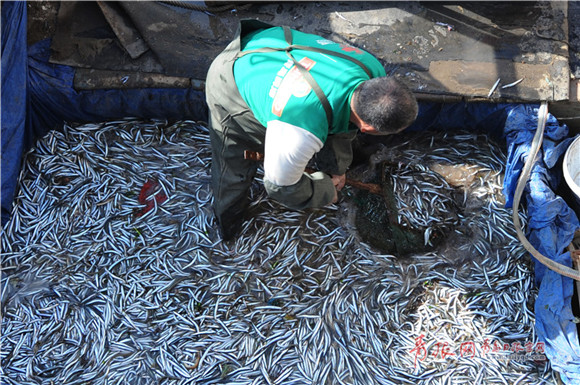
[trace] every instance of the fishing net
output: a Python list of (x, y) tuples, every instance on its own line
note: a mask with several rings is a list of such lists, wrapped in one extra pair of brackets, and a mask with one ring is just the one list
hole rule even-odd
[(493, 227), (503, 228), (512, 226), (502, 193), (504, 158), (502, 146), (486, 135), (460, 131), (452, 133), (440, 132), (414, 133), (375, 138), (371, 144), (355, 141), (355, 148), (366, 150), (364, 161), (360, 162), (348, 172), (348, 177), (370, 183), (380, 183), (384, 196), (374, 195), (356, 188), (346, 188), (347, 206), (351, 206), (356, 214), (343, 220), (352, 222), (349, 228), (360, 238), (382, 252), (393, 254), (402, 257), (430, 252), (435, 252), (444, 260), (460, 266), (467, 261), (480, 261), (482, 255), (501, 251), (501, 245), (509, 235), (505, 231), (498, 232), (498, 242), (493, 242)]
[(451, 230), (459, 223), (458, 216), (459, 207), (456, 202), (457, 192), (442, 176), (423, 166), (402, 163), (394, 164), (385, 161), (380, 163), (378, 173), (370, 181), (381, 185), (383, 193), (382, 197), (364, 190), (352, 194), (357, 206), (356, 225), (363, 239), (382, 252), (403, 256), (412, 253), (424, 252), (438, 245)]

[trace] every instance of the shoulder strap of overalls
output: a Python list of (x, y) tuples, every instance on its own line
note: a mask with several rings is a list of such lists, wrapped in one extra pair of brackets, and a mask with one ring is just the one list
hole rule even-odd
[(291, 50), (296, 49), (304, 50), (336, 56), (350, 61), (361, 67), (371, 79), (372, 75), (369, 69), (360, 61), (350, 56), (337, 52), (316, 47), (312, 47), (292, 44), (292, 33), (289, 27), (285, 26), (283, 28), (285, 39), (288, 44), (288, 46), (284, 48), (278, 48), (266, 47), (245, 51), (241, 51), (237, 54), (236, 59), (251, 53), (264, 53), (280, 51), (285, 51), (290, 58), (313, 90), (324, 108), (328, 123), (329, 130), (332, 128), (333, 118), (332, 108), (326, 96), (316, 81), (306, 68), (303, 67), (293, 56), (290, 52)]

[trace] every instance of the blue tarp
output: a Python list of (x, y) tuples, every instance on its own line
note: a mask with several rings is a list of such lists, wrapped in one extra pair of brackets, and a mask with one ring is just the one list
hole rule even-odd
[[(532, 245), (542, 254), (566, 266), (572, 267), (571, 254), (565, 250), (572, 240), (575, 232), (580, 227), (578, 217), (562, 198), (554, 193), (561, 179), (561, 158), (573, 139), (569, 137), (567, 125), (560, 125), (554, 117), (550, 115), (546, 124), (540, 158), (534, 166), (524, 194), (528, 211), (528, 230), (527, 237)], [(563, 381), (568, 384), (580, 384), (580, 349), (577, 329), (574, 319), (571, 302), (574, 291), (574, 281), (553, 271), (536, 260), (535, 267), (535, 279), (540, 291), (535, 303), (536, 331), (539, 339), (545, 342), (546, 354), (555, 370), (559, 372)], [(508, 161), (504, 191), (510, 205), (519, 175), (529, 152), (538, 121), (537, 114), (538, 106), (525, 105), (511, 110), (504, 129), (508, 146)]]
[[(2, 224), (9, 216), (23, 154), (37, 137), (65, 122), (98, 122), (129, 116), (150, 118), (207, 120), (207, 110), (202, 93), (189, 89), (159, 89), (105, 90), (76, 92), (73, 87), (74, 68), (48, 63), (49, 41), (43, 41), (31, 47), (26, 46), (26, 2), (2, 2), (2, 151)], [(570, 255), (565, 249), (571, 241), (576, 230), (580, 228), (578, 217), (562, 198), (555, 194), (561, 178), (561, 157), (571, 142), (567, 128), (550, 115), (546, 127), (540, 159), (535, 165), (523, 198), (529, 213), (528, 238), (534, 247), (546, 256), (568, 266), (572, 266)], [(539, 105), (466, 103), (447, 104), (421, 103), (419, 117), (410, 130), (468, 128), (486, 132), (507, 142), (508, 153), (504, 189), (508, 207), (512, 205), (514, 192), (537, 126)], [(555, 273), (536, 261), (535, 276), (539, 291), (535, 306), (537, 336), (545, 343), (546, 355), (566, 384), (580, 384), (580, 348), (571, 303), (573, 292), (573, 280)]]
[(26, 24), (26, 2), (19, 3), (3, 2), (1, 11), (2, 15), (1, 58), (1, 99), (0, 103), (1, 113), (0, 117), (1, 125), (1, 194), (2, 224), (4, 224), (10, 213), (23, 151), (30, 146), (34, 135), (31, 131), (31, 127), (27, 122), (28, 95), (26, 91), (28, 81), (27, 77)]

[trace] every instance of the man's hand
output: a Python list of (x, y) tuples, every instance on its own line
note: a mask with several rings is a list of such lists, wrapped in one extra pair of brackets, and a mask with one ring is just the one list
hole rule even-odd
[(338, 201), (338, 191), (340, 191), (345, 185), (346, 179), (345, 174), (341, 174), (343, 175), (332, 175), (331, 179), (332, 179), (333, 184), (335, 187), (335, 192), (334, 197), (332, 203), (337, 203)]
[(337, 191), (340, 191), (345, 185), (346, 179), (345, 174), (341, 174), (343, 175), (332, 175), (332, 181)]

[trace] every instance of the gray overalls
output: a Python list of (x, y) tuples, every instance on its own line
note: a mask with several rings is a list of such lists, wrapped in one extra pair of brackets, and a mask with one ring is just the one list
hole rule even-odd
[[(244, 158), (244, 150), (264, 153), (266, 129), (256, 118), (240, 95), (234, 79), (233, 66), (239, 52), (241, 37), (254, 30), (273, 26), (256, 20), (242, 20), (234, 39), (217, 57), (210, 66), (206, 81), (206, 99), (209, 109), (209, 130), (212, 148), (212, 184), (214, 196), (214, 210), (224, 239), (232, 238), (242, 220), (249, 203), (248, 192), (256, 174), (258, 165), (256, 161)], [(277, 186), (265, 180), (265, 186), (269, 196), (292, 209), (300, 209), (325, 206), (331, 202), (334, 196), (335, 188), (328, 174), (340, 175), (345, 173), (352, 160), (352, 150), (351, 143), (356, 135), (356, 130), (352, 130), (347, 133), (329, 136), (322, 149), (316, 156), (316, 165), (322, 172), (309, 174), (296, 184), (291, 186)]]

